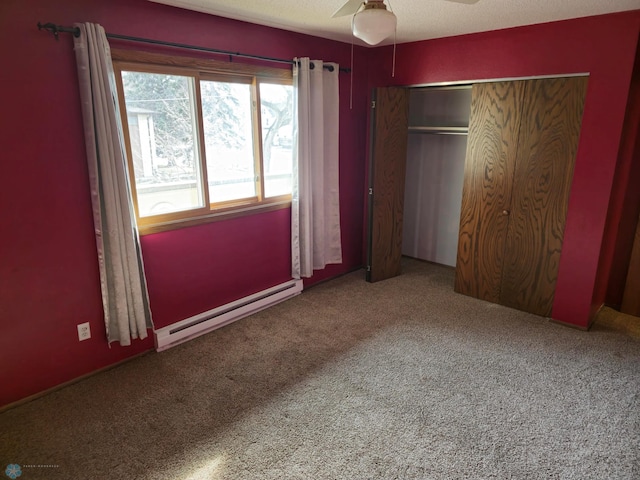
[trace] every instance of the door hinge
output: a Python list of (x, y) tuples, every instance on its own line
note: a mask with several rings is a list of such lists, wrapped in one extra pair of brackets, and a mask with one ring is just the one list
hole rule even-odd
[(367, 272), (371, 272), (371, 266), (369, 265), (367, 265), (366, 270)]
[(376, 102), (374, 99), (371, 103), (371, 108), (374, 109), (376, 108)]
[(368, 194), (371, 195), (373, 195), (373, 188), (369, 188), (368, 190)]

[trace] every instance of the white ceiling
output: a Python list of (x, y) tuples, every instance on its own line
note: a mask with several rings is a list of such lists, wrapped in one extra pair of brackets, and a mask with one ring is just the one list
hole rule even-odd
[[(401, 43), (505, 28), (608, 13), (640, 9), (640, 0), (480, 0), (476, 5), (467, 5), (445, 0), (385, 0), (398, 17), (397, 42)], [(351, 17), (331, 18), (332, 14), (344, 4), (347, 0), (149, 0), (155, 2), (230, 18), (345, 42), (351, 42)], [(392, 43), (393, 39), (387, 39), (382, 45)], [(355, 44), (366, 45), (357, 39)]]

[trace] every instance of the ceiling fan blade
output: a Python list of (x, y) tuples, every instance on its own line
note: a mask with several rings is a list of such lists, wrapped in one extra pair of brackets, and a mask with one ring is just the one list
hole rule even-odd
[(465, 4), (471, 5), (472, 4), (478, 3), (479, 0), (444, 0), (446, 1)]
[(364, 2), (363, 0), (347, 0), (347, 2), (335, 12), (331, 17), (334, 18), (343, 16), (352, 15), (356, 13)]

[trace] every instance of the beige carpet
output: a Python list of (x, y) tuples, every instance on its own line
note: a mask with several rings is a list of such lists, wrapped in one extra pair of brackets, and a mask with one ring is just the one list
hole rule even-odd
[(161, 354), (152, 353), (29, 403), (0, 414), (0, 477), (9, 463), (21, 465), (22, 479), (453, 479), (640, 479), (640, 341), (622, 333), (602, 328), (584, 332), (557, 325), (545, 319), (452, 293), (452, 269), (405, 259), (403, 276), (375, 284), (367, 284), (361, 271), (324, 283), (289, 301)]

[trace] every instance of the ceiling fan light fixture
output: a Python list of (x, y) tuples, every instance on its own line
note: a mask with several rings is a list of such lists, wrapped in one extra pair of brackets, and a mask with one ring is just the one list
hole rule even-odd
[(395, 31), (397, 23), (397, 19), (394, 13), (387, 10), (385, 5), (381, 2), (368, 2), (365, 6), (363, 10), (355, 14), (352, 25), (353, 35), (371, 45), (376, 45), (393, 34)]

